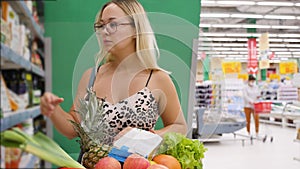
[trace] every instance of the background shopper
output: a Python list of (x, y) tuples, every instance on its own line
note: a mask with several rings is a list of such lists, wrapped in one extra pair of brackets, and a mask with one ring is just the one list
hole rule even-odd
[(245, 86), (243, 90), (244, 104), (244, 110), (246, 118), (247, 126), (247, 131), (249, 135), (251, 134), (250, 131), (251, 118), (251, 114), (253, 115), (255, 124), (255, 128), (256, 136), (258, 136), (259, 130), (259, 116), (258, 114), (254, 112), (254, 104), (260, 96), (259, 88), (255, 85), (256, 78), (252, 75), (249, 75), (247, 84)]

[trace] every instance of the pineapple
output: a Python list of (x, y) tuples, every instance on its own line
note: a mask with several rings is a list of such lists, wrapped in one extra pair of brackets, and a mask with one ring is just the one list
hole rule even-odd
[(95, 92), (92, 91), (92, 89), (87, 89), (88, 95), (88, 102), (84, 99), (79, 99), (79, 109), (75, 111), (81, 116), (81, 122), (79, 123), (72, 121), (71, 122), (80, 139), (79, 141), (81, 149), (84, 153), (82, 159), (82, 163), (84, 167), (89, 168), (94, 168), (94, 165), (102, 158), (108, 155), (108, 154), (111, 149), (108, 142), (107, 137), (109, 137), (108, 124), (105, 119), (103, 111), (103, 101), (97, 98)]

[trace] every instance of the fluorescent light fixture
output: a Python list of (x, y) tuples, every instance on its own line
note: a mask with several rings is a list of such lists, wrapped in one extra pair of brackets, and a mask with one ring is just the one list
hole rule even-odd
[(204, 28), (208, 27), (223, 28), (250, 28), (267, 29), (300, 29), (300, 26), (284, 25), (264, 25), (248, 24), (204, 24), (200, 23), (199, 27), (201, 28), (205, 27)]
[(265, 15), (264, 18), (267, 19), (296, 19), (296, 16), (284, 15)]
[(300, 48), (289, 48), (289, 51), (295, 52), (299, 52), (300, 50)]
[(291, 47), (300, 48), (300, 44), (286, 44), (286, 47), (293, 48)]
[(202, 32), (204, 33), (200, 33), (200, 36), (225, 36), (225, 33), (210, 33)]
[(215, 0), (216, 4), (227, 5), (238, 5), (236, 4), (241, 5), (255, 5), (255, 2), (251, 1), (216, 1)]
[(283, 39), (284, 42), (300, 42), (300, 39)]
[(257, 5), (266, 6), (294, 6), (295, 4), (296, 3), (288, 2), (274, 2), (266, 1), (268, 2), (264, 1), (260, 1), (262, 2), (256, 2)]
[(268, 19), (277, 19), (275, 20), (282, 19), (288, 19), (292, 20), (295, 19), (299, 19), (299, 17), (298, 16), (290, 15), (265, 15), (255, 14), (247, 13), (249, 14), (241, 13), (201, 13), (200, 16), (200, 18), (252, 18), (263, 19), (261, 18)]
[(235, 43), (224, 43), (223, 46), (226, 47), (226, 46), (233, 47), (245, 47), (246, 45), (247, 44)]
[(289, 59), (287, 58), (285, 58), (282, 57), (279, 59), (285, 61)]
[(213, 24), (210, 26), (218, 28), (241, 28), (242, 26), (243, 25), (235, 24)]
[(268, 62), (273, 63), (280, 63), (280, 60), (276, 60), (278, 59), (274, 60), (271, 60)]
[(281, 25), (272, 25), (271, 28), (274, 29), (300, 29), (300, 26), (295, 26)]
[(215, 18), (226, 17), (230, 17), (230, 14), (220, 13), (202, 13), (201, 12), (200, 17), (210, 18), (211, 17)]
[(256, 28), (260, 29), (258, 28), (265, 29), (269, 29), (272, 27), (269, 25), (260, 25), (252, 24), (254, 25), (250, 24), (245, 24), (241, 26), (244, 28)]
[(270, 37), (269, 42), (283, 42), (283, 39), (279, 39), (277, 38), (275, 39), (271, 38)]
[(263, 18), (264, 16), (263, 15), (253, 14), (231, 14), (230, 17), (235, 18)]
[(274, 54), (285, 55), (291, 55), (293, 53), (289, 52), (277, 52)]
[(295, 3), (295, 6), (300, 6), (300, 3)]
[(285, 47), (287, 45), (283, 44), (269, 44), (269, 47)]
[(288, 51), (288, 49), (286, 48), (270, 48), (270, 51), (274, 52), (281, 51)]
[(203, 24), (201, 22), (199, 26), (202, 27), (206, 28), (207, 27), (211, 27), (213, 25), (209, 24)]
[[(296, 37), (300, 38), (300, 34), (278, 34), (277, 37), (287, 37), (298, 38)], [(269, 33), (269, 35), (270, 35), (270, 34)]]

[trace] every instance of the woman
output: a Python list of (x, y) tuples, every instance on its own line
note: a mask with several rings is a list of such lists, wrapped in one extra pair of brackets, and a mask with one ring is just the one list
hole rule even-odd
[[(156, 58), (159, 54), (157, 44), (149, 22), (143, 7), (135, 0), (113, 0), (105, 4), (96, 19), (94, 26), (101, 48), (102, 46), (97, 63), (104, 62), (103, 66), (97, 66), (97, 69), (91, 68), (84, 73), (79, 83), (77, 93), (72, 107), (68, 114), (58, 105), (64, 100), (51, 93), (47, 92), (41, 97), (41, 110), (42, 114), (49, 117), (58, 131), (70, 139), (77, 137), (75, 130), (68, 120), (81, 121), (74, 111), (79, 99), (85, 97), (87, 87), (91, 86), (99, 98), (103, 98), (105, 105), (105, 111), (110, 111), (109, 120), (118, 120), (124, 122), (131, 121), (127, 124), (114, 123), (109, 127), (113, 128), (112, 136), (115, 136), (129, 127), (136, 127), (151, 131), (161, 136), (167, 132), (176, 132), (186, 134), (187, 130), (186, 123), (179, 102), (175, 87), (167, 72), (162, 69), (157, 65)], [(162, 129), (154, 130), (154, 126), (159, 115), (162, 119), (164, 126)], [(128, 116), (119, 116), (120, 109), (126, 107), (125, 112)], [(140, 117), (137, 120), (136, 116)]]
[(258, 114), (254, 112), (254, 104), (258, 98), (259, 98), (260, 94), (258, 87), (255, 85), (255, 81), (256, 79), (253, 75), (249, 75), (247, 84), (244, 88), (243, 90), (244, 104), (244, 110), (246, 118), (246, 126), (248, 134), (250, 135), (250, 127), (251, 119), (251, 115), (252, 113), (254, 118), (255, 124), (255, 129), (256, 135), (258, 138), (259, 128), (259, 116)]

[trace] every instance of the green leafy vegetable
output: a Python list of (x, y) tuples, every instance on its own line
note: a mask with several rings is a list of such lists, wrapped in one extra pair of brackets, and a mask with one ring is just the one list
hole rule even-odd
[(204, 154), (207, 150), (202, 143), (198, 140), (193, 140), (188, 138), (181, 134), (171, 132), (164, 135), (164, 139), (163, 142), (159, 148), (158, 151), (159, 154), (166, 154), (170, 155), (174, 157), (180, 162), (182, 169), (202, 169), (202, 161), (200, 161), (204, 158)]

